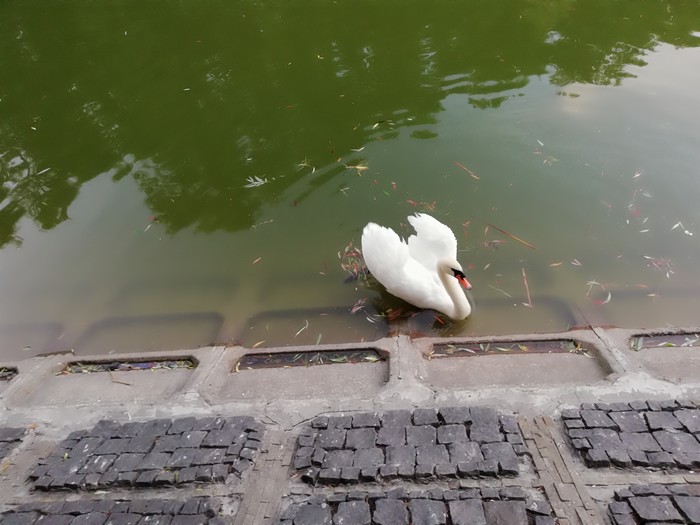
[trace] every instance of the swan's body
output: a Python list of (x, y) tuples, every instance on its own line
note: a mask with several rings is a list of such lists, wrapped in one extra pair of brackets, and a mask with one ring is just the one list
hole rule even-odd
[(365, 262), (371, 274), (392, 294), (418, 307), (437, 310), (456, 320), (463, 320), (471, 314), (471, 306), (460, 286), (471, 288), (463, 273), (461, 265), (457, 261), (457, 242), (453, 233), (448, 227), (429, 215), (417, 213), (413, 216), (409, 216), (408, 220), (417, 233), (409, 237), (407, 242), (400, 238), (393, 230), (370, 222), (365, 226), (362, 236), (362, 250)]

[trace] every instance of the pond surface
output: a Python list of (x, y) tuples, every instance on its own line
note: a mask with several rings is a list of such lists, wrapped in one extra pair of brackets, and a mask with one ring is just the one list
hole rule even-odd
[[(586, 324), (643, 327), (696, 325), (700, 297), (700, 125), (700, 4), (695, 1), (579, 1), (423, 2), (390, 0), (253, 2), (245, 1), (111, 2), (10, 0), (0, 4), (0, 361), (73, 348), (78, 355), (239, 343), (254, 347), (373, 340), (399, 328), (417, 335), (473, 335), (558, 331)], [(454, 325), (425, 312), (415, 315), (406, 305), (350, 279), (341, 266), (369, 219), (408, 235), (407, 214), (426, 211), (450, 226), (458, 237), (461, 261), (472, 284), (473, 316)]]

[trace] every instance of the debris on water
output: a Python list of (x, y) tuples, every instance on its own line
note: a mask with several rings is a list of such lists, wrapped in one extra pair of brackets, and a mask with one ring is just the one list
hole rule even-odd
[(650, 262), (647, 265), (647, 266), (657, 271), (665, 272), (667, 278), (671, 278), (669, 276), (675, 273), (672, 268), (672, 264), (670, 259), (666, 258), (660, 258), (648, 256), (642, 256)]
[(55, 375), (83, 374), (88, 373), (123, 371), (150, 370), (161, 370), (192, 369), (197, 367), (196, 363), (191, 359), (176, 359), (172, 360), (139, 360), (104, 362), (74, 362), (68, 363), (64, 369)]
[(243, 186), (245, 188), (252, 188), (260, 186), (265, 184), (269, 181), (265, 178), (260, 178), (259, 176), (255, 176), (255, 177), (250, 176), (245, 180), (249, 183)]
[(476, 357), (485, 355), (536, 353), (573, 353), (583, 355), (590, 358), (594, 358), (587, 347), (578, 341), (557, 339), (556, 340), (501, 342), (496, 342), (457, 344), (452, 343), (435, 345), (430, 353), (428, 358), (467, 357)]
[(245, 355), (236, 363), (234, 370), (238, 372), (245, 370), (275, 368), (308, 367), (318, 365), (372, 363), (385, 361), (385, 357), (374, 349), (361, 349), (357, 350), (331, 350), (296, 352), (283, 352)]

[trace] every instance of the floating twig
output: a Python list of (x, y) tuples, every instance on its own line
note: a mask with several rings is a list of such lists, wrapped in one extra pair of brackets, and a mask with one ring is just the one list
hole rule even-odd
[(521, 267), (523, 280), (527, 298), (527, 306), (532, 307), (533, 307), (527, 278), (526, 273), (524, 267)]

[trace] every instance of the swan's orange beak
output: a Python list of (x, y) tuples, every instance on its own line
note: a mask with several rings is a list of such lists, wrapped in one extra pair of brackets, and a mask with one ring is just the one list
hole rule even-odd
[(471, 284), (469, 282), (464, 274), (464, 273), (459, 270), (453, 269), (454, 275), (457, 279), (463, 288), (467, 289), (468, 290), (472, 288)]

